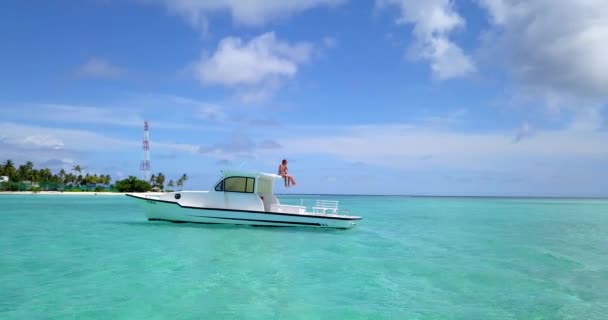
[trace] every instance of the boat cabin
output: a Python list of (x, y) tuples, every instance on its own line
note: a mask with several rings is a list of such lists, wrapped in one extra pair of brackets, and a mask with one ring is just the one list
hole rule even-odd
[(221, 177), (211, 187), (209, 191), (180, 191), (151, 196), (147, 198), (173, 203), (177, 203), (183, 208), (203, 208), (219, 210), (264, 212), (296, 214), (322, 214), (329, 213), (338, 215), (338, 202), (324, 200), (317, 203), (312, 212), (308, 212), (304, 206), (285, 205), (281, 204), (273, 193), (275, 179), (282, 179), (280, 175), (254, 171), (236, 170), (223, 171)]
[(306, 208), (301, 206), (281, 205), (273, 193), (274, 179), (283, 179), (279, 175), (268, 173), (254, 171), (238, 170), (230, 170), (228, 171), (223, 171), (219, 180), (207, 191), (183, 191), (175, 192), (159, 196), (159, 199), (173, 202), (177, 201), (180, 205), (188, 207), (201, 207), (221, 209), (269, 212), (280, 212), (300, 214), (305, 213)]
[(281, 179), (281, 176), (274, 174), (260, 172), (239, 170), (222, 171), (222, 176), (216, 183), (214, 187), (208, 192), (221, 194), (224, 199), (224, 207), (232, 209), (237, 207), (245, 206), (252, 210), (271, 212), (279, 203), (273, 193), (274, 179)]

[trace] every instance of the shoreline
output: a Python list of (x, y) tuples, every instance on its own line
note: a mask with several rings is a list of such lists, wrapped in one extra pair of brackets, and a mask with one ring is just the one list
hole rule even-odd
[(71, 192), (49, 191), (42, 191), (38, 192), (28, 191), (0, 191), (0, 195), (71, 195), (86, 195), (91, 196), (89, 195), (112, 196), (122, 196), (128, 194), (136, 194), (157, 195), (161, 195), (165, 193), (159, 192)]

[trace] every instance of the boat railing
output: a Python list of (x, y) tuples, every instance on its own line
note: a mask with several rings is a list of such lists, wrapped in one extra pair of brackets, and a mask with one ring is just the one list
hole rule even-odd
[(316, 205), (312, 207), (313, 213), (324, 213), (324, 214), (328, 213), (337, 214), (338, 212), (339, 206), (339, 202), (334, 200), (316, 200), (315, 204)]

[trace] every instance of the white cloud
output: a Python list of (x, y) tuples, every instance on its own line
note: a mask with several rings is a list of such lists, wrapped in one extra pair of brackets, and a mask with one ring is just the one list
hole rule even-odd
[(471, 58), (465, 54), (463, 50), (449, 39), (449, 33), (465, 26), (465, 20), (454, 10), (452, 0), (429, 0), (425, 1), (411, 0), (376, 0), (378, 7), (397, 6), (401, 9), (396, 24), (408, 24), (413, 26), (412, 33), (417, 42), (410, 47), (413, 58), (429, 60), (433, 76), (440, 80), (462, 77), (470, 74), (476, 70)]
[(572, 130), (580, 131), (594, 131), (601, 130), (604, 124), (603, 123), (604, 120), (601, 114), (601, 107), (596, 107), (594, 108), (590, 107), (582, 110), (576, 113), (571, 125)]
[(112, 125), (125, 126), (143, 126), (144, 119), (137, 112), (124, 108), (119, 109), (107, 107), (95, 107), (79, 105), (44, 103), (42, 104), (32, 104), (23, 108), (28, 111), (24, 114), (20, 108), (16, 108), (8, 112), (18, 116), (25, 116), (28, 120), (36, 119), (55, 122), (84, 123), (91, 123)]
[(196, 65), (197, 74), (201, 82), (205, 83), (218, 84), (229, 86), (240, 85), (254, 85), (279, 77), (291, 77), (295, 75), (299, 64), (309, 61), (312, 48), (310, 43), (301, 42), (292, 45), (284, 41), (277, 39), (273, 31), (254, 38), (247, 42), (237, 37), (228, 37), (221, 40), (215, 53), (209, 57), (203, 57)]
[[(113, 168), (101, 170), (105, 172), (109, 170), (117, 171), (117, 168), (126, 169), (133, 173), (137, 172), (138, 161), (125, 163), (129, 157), (136, 157), (140, 156), (141, 141), (135, 137), (108, 137), (104, 131), (91, 131), (75, 129), (69, 129), (19, 124), (7, 122), (0, 122), (0, 161), (10, 159), (18, 164), (27, 161), (34, 161), (37, 166), (48, 167), (56, 171), (62, 168), (69, 169), (74, 162), (87, 167), (87, 172), (95, 172), (100, 168)], [(199, 145), (194, 145), (182, 143), (173, 143), (154, 140), (152, 146), (154, 152), (176, 152), (190, 154), (198, 154)], [(106, 154), (103, 161), (99, 161), (99, 154)], [(128, 169), (127, 165), (133, 165), (132, 170)], [(121, 154), (116, 158), (111, 156), (116, 154)]]
[[(608, 148), (606, 144), (608, 132), (594, 130), (589, 126), (574, 126), (559, 130), (534, 130), (534, 135), (529, 135), (518, 143), (513, 143), (513, 134), (509, 131), (489, 133), (468, 133), (445, 128), (430, 128), (413, 124), (390, 124), (349, 127), (334, 127), (323, 132), (334, 132), (333, 135), (321, 137), (286, 137), (281, 140), (283, 154), (324, 154), (350, 161), (361, 161), (366, 163), (403, 169), (440, 166), (445, 169), (495, 169), (501, 165), (510, 170), (520, 161), (529, 162), (533, 159), (542, 159), (555, 160), (567, 158), (590, 159), (600, 159), (608, 156)], [(527, 133), (533, 131), (530, 126)]]
[(124, 70), (112, 64), (106, 60), (99, 58), (92, 58), (83, 65), (78, 68), (75, 74), (80, 77), (110, 78), (116, 78), (124, 74), (125, 72)]
[(204, 128), (206, 130), (210, 129), (209, 125), (218, 125), (226, 131), (233, 127), (240, 127), (245, 126), (249, 127), (272, 126), (277, 126), (280, 124), (266, 113), (261, 113), (255, 108), (246, 110), (241, 107), (221, 104), (210, 103), (182, 97), (174, 97), (175, 100), (184, 105), (194, 107), (194, 117), (206, 121)]
[(4, 133), (0, 132), (0, 142), (7, 144), (18, 145), (22, 147), (29, 148), (47, 148), (56, 150), (63, 149), (64, 145), (63, 141), (53, 136), (46, 134), (17, 135), (11, 135), (5, 132)]
[(266, 98), (279, 88), (282, 81), (294, 77), (300, 65), (309, 61), (312, 53), (313, 44), (305, 42), (300, 42), (291, 44), (277, 38), (273, 32), (267, 32), (246, 42), (238, 37), (228, 37), (221, 40), (216, 51), (211, 56), (203, 56), (194, 66), (195, 74), (202, 84), (215, 84), (237, 88), (243, 101), (258, 101)]
[(488, 38), (486, 46), (492, 59), (505, 62), (505, 67), (509, 70), (526, 94), (544, 99), (551, 106), (570, 105), (577, 108), (583, 105), (603, 103), (608, 97), (608, 38), (608, 1), (602, 0), (568, 1), (533, 0), (527, 1), (501, 0), (478, 0), (481, 6), (487, 10), (495, 27)]
[[(143, 128), (144, 114), (163, 114), (169, 107), (182, 108), (184, 116), (188, 120), (190, 116), (196, 113), (198, 108), (203, 108), (211, 105), (204, 102), (180, 100), (176, 97), (155, 95), (154, 101), (146, 101), (128, 100), (117, 103), (110, 103), (105, 106), (94, 106), (48, 103), (23, 104), (11, 106), (2, 106), (2, 113), (8, 121), (39, 121), (65, 124), (70, 123), (133, 127)], [(179, 121), (172, 122), (165, 119), (158, 119), (154, 116), (150, 122), (154, 129), (186, 129), (201, 130), (200, 126)]]
[(62, 168), (70, 162), (77, 162), (82, 164), (85, 158), (84, 153), (97, 151), (110, 152), (126, 148), (137, 148), (139, 144), (106, 137), (100, 134), (82, 130), (51, 128), (5, 122), (0, 124), (0, 142), (1, 158), (10, 159), (18, 163), (32, 160), (38, 165), (48, 166), (55, 170)]
[(237, 132), (233, 132), (230, 138), (227, 142), (206, 146), (200, 146), (197, 152), (217, 158), (219, 160), (228, 160), (233, 161), (238, 158), (243, 159), (255, 159), (262, 153), (267, 153), (268, 150), (277, 150), (282, 148), (282, 145), (276, 141), (271, 139), (266, 139), (256, 143), (253, 138), (249, 135)]
[[(108, 137), (104, 131), (100, 130), (99, 132), (75, 129), (71, 129), (48, 127), (10, 123), (0, 123), (0, 142), (12, 149), (19, 150), (33, 149), (45, 151), (52, 155), (54, 151), (61, 152), (65, 151), (74, 152), (106, 152), (127, 151), (139, 150), (141, 143), (139, 137), (135, 137), (126, 139), (115, 137)], [(198, 152), (200, 146), (191, 144), (159, 141), (156, 140), (152, 142), (152, 147), (156, 150), (167, 150), (194, 154)]]
[(215, 13), (229, 12), (233, 20), (237, 24), (247, 26), (261, 26), (278, 19), (283, 19), (297, 13), (318, 7), (331, 6), (339, 5), (345, 1), (341, 0), (291, 0), (287, 1), (281, 0), (250, 0), (246, 1), (236, 0), (164, 0), (167, 7), (171, 12), (181, 15), (192, 25), (203, 30), (207, 30), (208, 26), (208, 15)]
[[(608, 2), (603, 0), (568, 1), (538, 0), (523, 1), (515, 0), (475, 0), (479, 5), (487, 11), (491, 27), (482, 33), (483, 43), (477, 62), (487, 61), (501, 65), (513, 76), (517, 89), (517, 98), (540, 100), (554, 112), (566, 107), (573, 110), (606, 104), (608, 96), (608, 47)], [(466, 20), (455, 10), (454, 1), (444, 0), (417, 1), (412, 0), (376, 0), (378, 7), (396, 6), (401, 9), (396, 23), (412, 25), (415, 42), (409, 49), (415, 58), (429, 60), (434, 77), (441, 79), (457, 78), (476, 71), (476, 64), (449, 36), (453, 31), (464, 28)]]
[(98, 150), (111, 151), (120, 150), (126, 147), (135, 147), (139, 146), (139, 142), (106, 137), (105, 135), (96, 133), (90, 131), (73, 129), (52, 128), (46, 127), (25, 125), (10, 123), (0, 123), (0, 140), (9, 145), (19, 148), (40, 148), (48, 150), (55, 150), (64, 149), (76, 151), (100, 151)]
[(151, 148), (159, 150), (166, 150), (183, 153), (195, 154), (199, 152), (200, 146), (192, 144), (184, 143), (157, 142), (151, 142)]

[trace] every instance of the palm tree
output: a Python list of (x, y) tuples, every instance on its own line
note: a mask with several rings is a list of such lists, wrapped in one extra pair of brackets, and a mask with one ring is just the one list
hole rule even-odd
[(176, 183), (179, 190), (181, 190), (184, 184), (188, 179), (187, 175), (185, 174), (183, 174), (177, 181), (177, 183)]
[(109, 185), (111, 180), (111, 177), (109, 175), (105, 175), (101, 174), (103, 175), (99, 175), (97, 182), (98, 183), (105, 185)]
[(165, 178), (164, 174), (159, 172), (157, 175), (156, 180), (157, 185), (158, 185), (161, 190), (164, 190), (164, 186)]
[(41, 180), (51, 182), (53, 179), (53, 174), (51, 170), (52, 169), (46, 168), (39, 170), (39, 173)]
[(152, 186), (152, 187), (156, 186), (156, 175), (152, 174), (149, 181)]
[[(40, 181), (43, 182), (50, 182), (52, 179), (53, 174), (52, 173), (50, 169), (46, 168), (45, 169), (39, 170), (37, 175)], [(36, 171), (35, 169), (34, 172)]]
[(36, 170), (32, 170), (32, 176), (31, 181), (41, 183), (40, 187), (45, 188), (43, 189), (48, 190), (49, 184), (50, 183), (52, 183), (53, 178), (53, 174), (49, 168), (44, 168), (46, 169)]
[(41, 170), (38, 170), (34, 169), (30, 171), (29, 176), (27, 180), (34, 182), (41, 182), (42, 180)]
[(171, 188), (174, 187), (174, 181), (171, 179), (170, 179), (167, 186)]
[(33, 166), (34, 168), (33, 162), (29, 161), (28, 161), (24, 164), (19, 166), (17, 170), (18, 176), (18, 180), (22, 181), (27, 180), (27, 181), (31, 181), (35, 180), (35, 175), (33, 171)]
[(4, 175), (8, 176), (9, 178), (9, 180), (14, 181), (16, 177), (17, 172), (16, 171), (13, 161), (9, 159), (8, 161), (7, 159), (3, 167)]
[(66, 179), (66, 173), (64, 169), (61, 169), (58, 175), (59, 181), (60, 184), (64, 184)]
[(7, 168), (11, 168), (11, 166), (14, 170), (14, 164), (12, 160), (8, 159), (9, 160), (6, 160), (4, 165), (3, 167), (5, 171)]
[(80, 165), (74, 165), (72, 169), (71, 170), (76, 172), (80, 174), (82, 171), (82, 169)]
[(75, 181), (75, 175), (71, 173), (68, 173), (65, 177), (64, 183), (67, 185), (68, 184), (73, 184)]
[(34, 169), (34, 165), (32, 161), (27, 161), (24, 166), (25, 166), (25, 178), (28, 180), (33, 181), (37, 180), (37, 173)]

